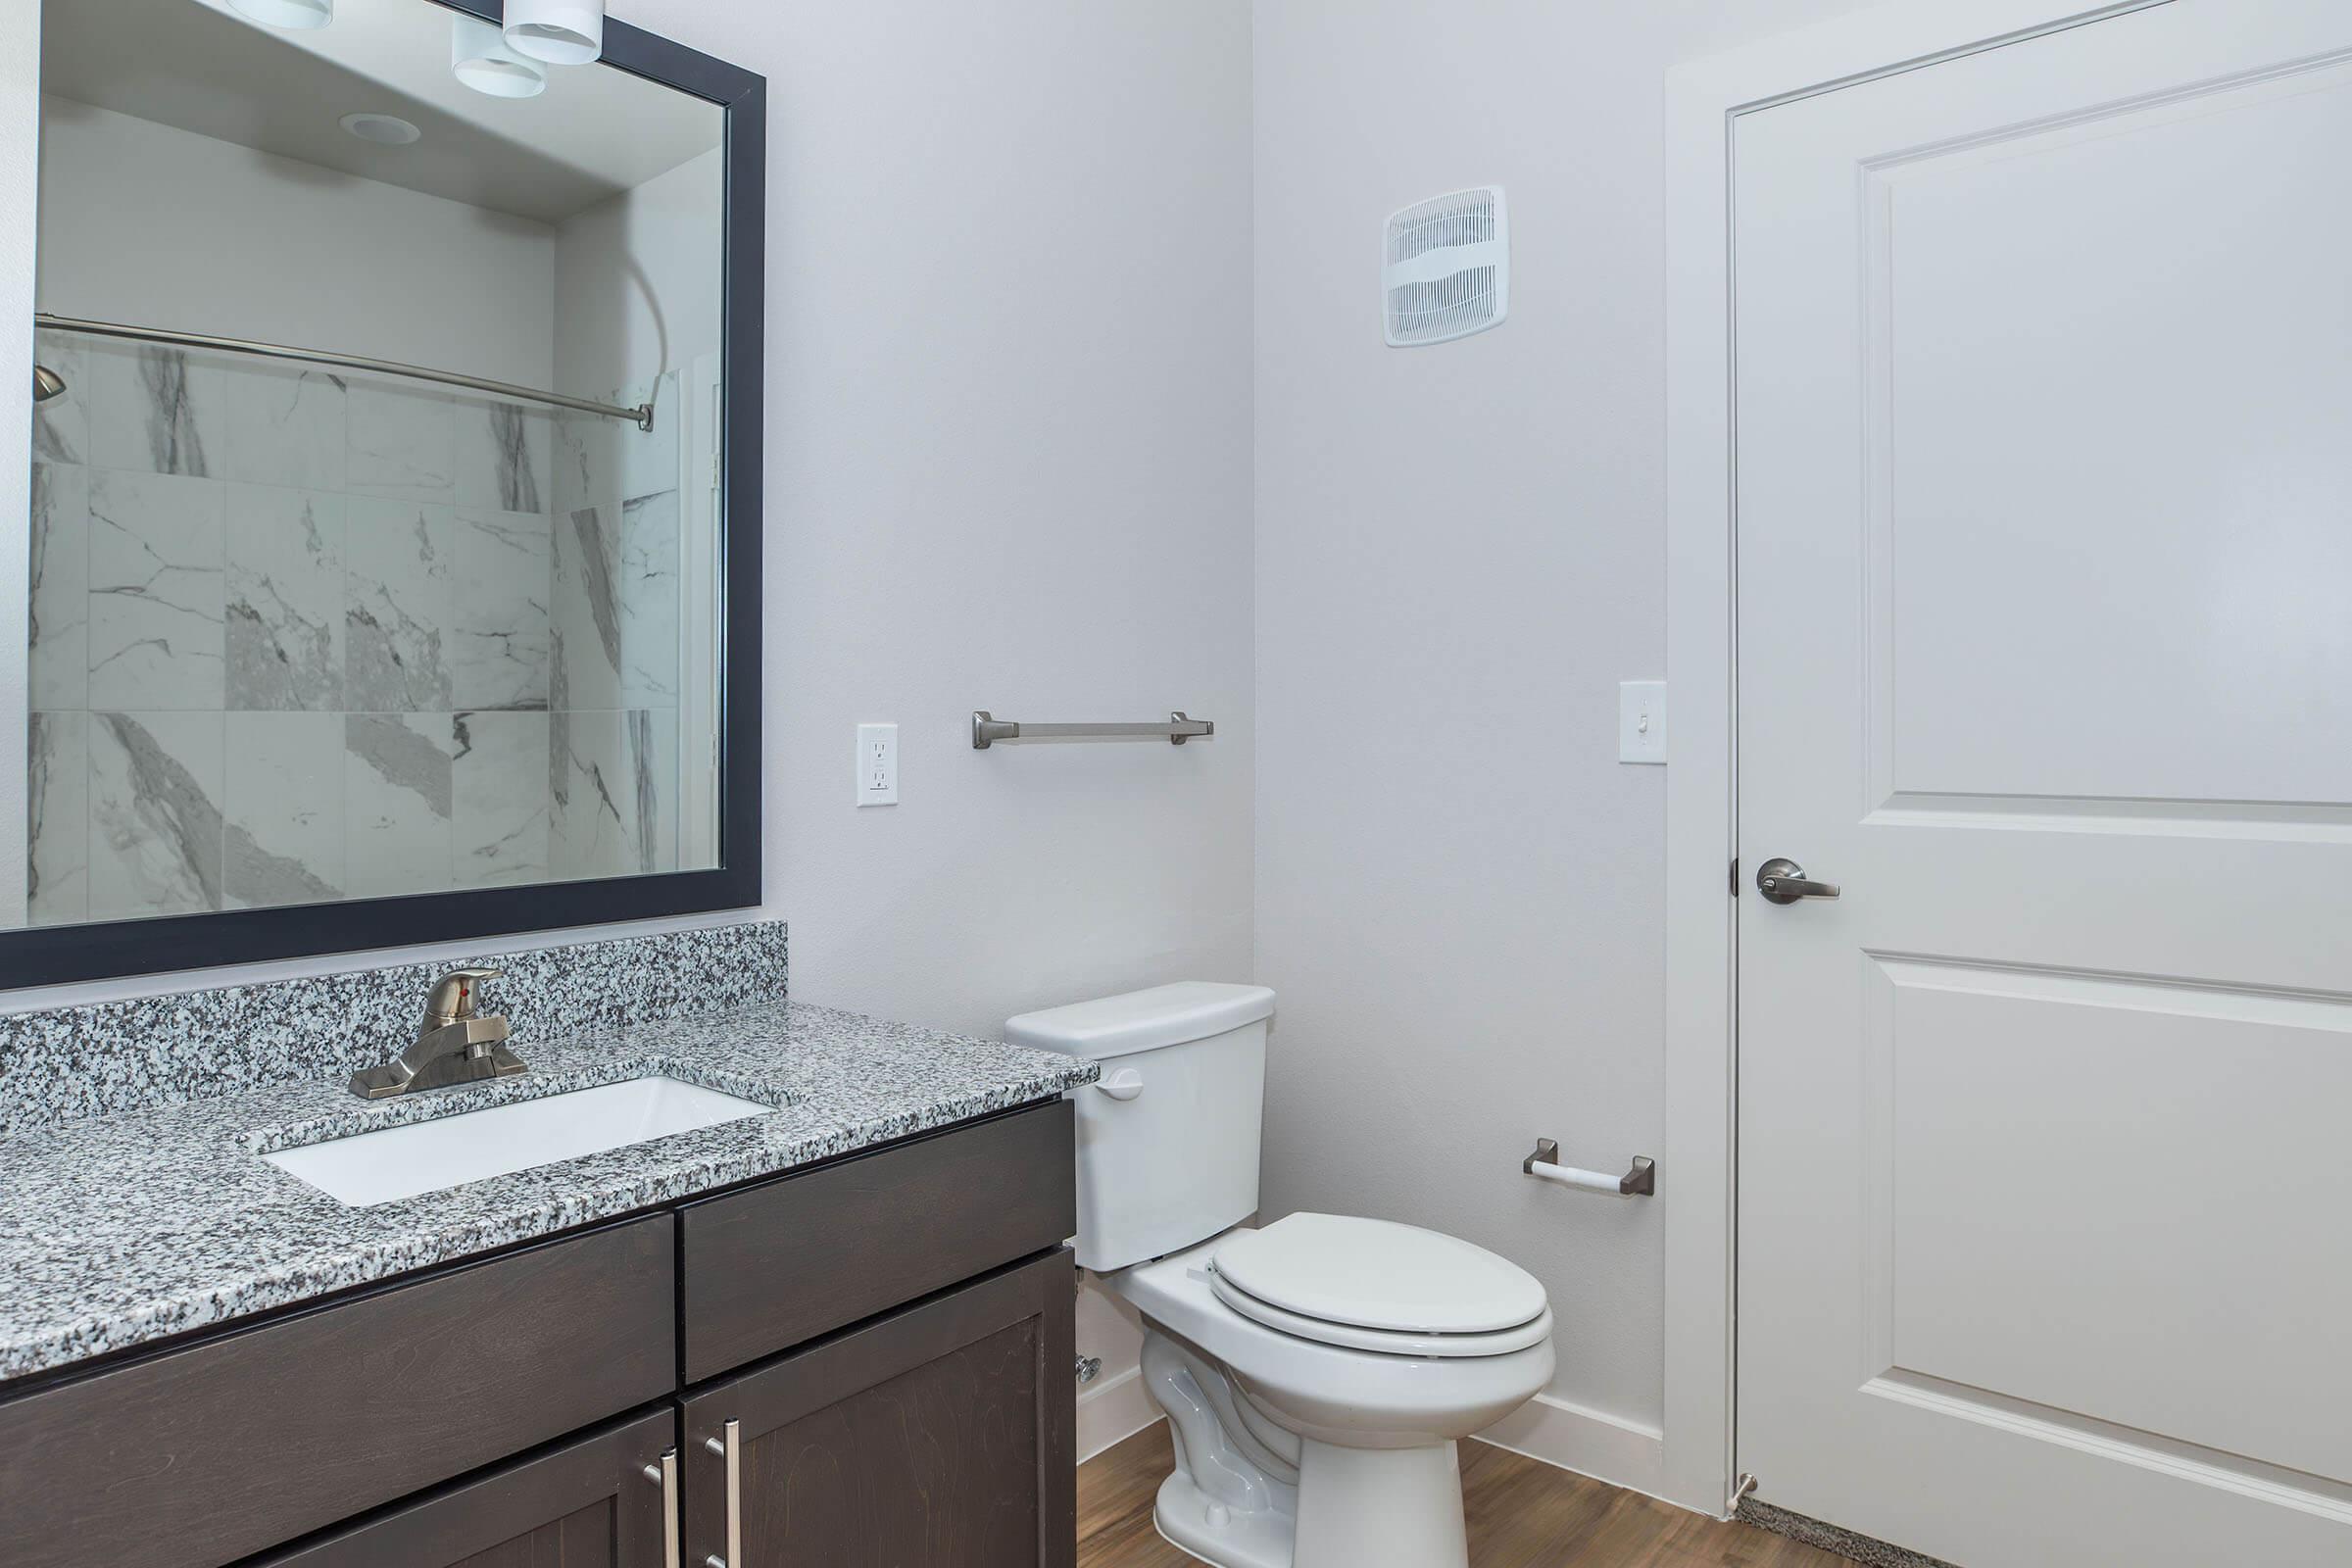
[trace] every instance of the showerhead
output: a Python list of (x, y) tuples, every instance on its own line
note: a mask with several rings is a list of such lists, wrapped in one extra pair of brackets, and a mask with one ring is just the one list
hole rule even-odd
[(37, 364), (33, 368), (33, 399), (36, 404), (47, 402), (64, 394), (67, 389), (66, 383), (57, 373), (45, 367)]

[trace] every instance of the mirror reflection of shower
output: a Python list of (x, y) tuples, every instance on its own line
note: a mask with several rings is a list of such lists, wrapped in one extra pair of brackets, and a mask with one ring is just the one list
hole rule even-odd
[[(219, 0), (0, 0), (0, 15), (39, 11), (41, 193), (32, 299), (9, 302), (11, 414), (33, 462), (8, 523), (19, 602), (0, 658), (0, 938), (10, 931), (706, 872), (718, 865), (725, 538), (716, 468), (725, 350), (725, 108), (619, 69), (549, 67), (539, 99), (488, 97), (454, 77), (453, 34), (498, 37), (496, 6), (411, 0), (250, 0), (274, 14), (334, 11), (334, 26), (288, 33)], [(123, 243), (125, 215), (170, 211), (169, 244)]]

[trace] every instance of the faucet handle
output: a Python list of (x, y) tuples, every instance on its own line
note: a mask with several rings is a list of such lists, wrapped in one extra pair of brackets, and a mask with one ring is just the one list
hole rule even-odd
[(501, 977), (505, 972), (498, 967), (466, 966), (448, 971), (432, 987), (425, 1009), (426, 1028), (430, 1028), (478, 1015), (477, 988), (480, 982)]

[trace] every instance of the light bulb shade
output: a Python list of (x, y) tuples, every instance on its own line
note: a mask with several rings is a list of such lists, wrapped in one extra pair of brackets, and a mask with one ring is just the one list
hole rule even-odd
[(333, 20), (333, 0), (229, 0), (234, 9), (252, 20), (275, 27), (290, 29), (314, 29), (327, 26)]
[(533, 98), (546, 89), (546, 68), (539, 62), (522, 57), (509, 47), (497, 24), (463, 15), (453, 19), (452, 62), (454, 74), (462, 84), (492, 97), (512, 99)]
[(602, 0), (506, 0), (504, 33), (508, 45), (519, 54), (554, 65), (578, 65), (594, 62), (601, 57), (605, 12)]

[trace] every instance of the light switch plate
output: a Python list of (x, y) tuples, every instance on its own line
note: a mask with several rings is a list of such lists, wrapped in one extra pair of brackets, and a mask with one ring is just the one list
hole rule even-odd
[(890, 806), (898, 804), (898, 726), (894, 723), (858, 725), (857, 806), (861, 807)]
[(1620, 682), (1620, 761), (1629, 763), (1661, 764), (1667, 762), (1666, 738), (1666, 682), (1657, 680)]

